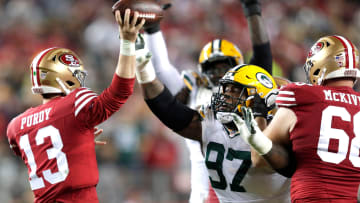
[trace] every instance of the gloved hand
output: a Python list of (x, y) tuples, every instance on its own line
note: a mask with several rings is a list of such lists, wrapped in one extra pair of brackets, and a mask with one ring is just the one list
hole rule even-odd
[(158, 1), (161, 6), (163, 10), (167, 10), (168, 9), (172, 6), (172, 2), (171, 1), (173, 0), (155, 0)]
[(256, 118), (257, 117), (262, 117), (266, 118), (268, 113), (268, 109), (266, 103), (265, 104), (265, 99), (263, 99), (257, 94), (255, 94), (253, 98), (253, 102), (251, 108), (253, 112), (253, 116)]
[(254, 15), (261, 15), (261, 5), (260, 0), (241, 0), (242, 5), (245, 16), (248, 17)]
[(138, 36), (135, 43), (136, 62), (136, 66), (138, 67), (141, 65), (143, 66), (147, 64), (151, 58), (152, 56), (151, 52), (145, 47), (145, 42), (143, 38), (142, 34), (138, 34)]
[(244, 119), (242, 119), (239, 115), (235, 113), (231, 113), (232, 118), (233, 116), (233, 121), (237, 128), (240, 136), (241, 138), (261, 155), (263, 155), (267, 153), (271, 150), (272, 146), (272, 141), (263, 134), (262, 132), (259, 128), (256, 121), (255, 121), (252, 113), (250, 108), (249, 108), (242, 106), (241, 109), (242, 114)]
[(136, 56), (136, 67), (135, 71), (137, 80), (140, 84), (147, 83), (153, 81), (156, 77), (155, 71), (151, 61), (152, 54), (151, 53), (145, 45), (145, 42), (141, 34), (139, 34), (135, 43), (135, 47), (136, 51), (135, 50)]
[[(157, 23), (151, 26), (144, 27), (144, 31), (148, 34), (152, 34), (157, 32), (161, 30), (160, 26), (160, 22), (158, 23)], [(156, 2), (161, 5), (161, 6), (164, 11), (168, 9), (172, 6), (171, 0), (155, 0), (155, 2)]]

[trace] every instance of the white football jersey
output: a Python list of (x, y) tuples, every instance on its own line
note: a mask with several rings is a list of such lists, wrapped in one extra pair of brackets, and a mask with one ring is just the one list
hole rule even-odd
[[(205, 105), (204, 106), (210, 105), (211, 101), (211, 97), (213, 92), (212, 90), (204, 87), (194, 87), (190, 94), (189, 103), (189, 105), (188, 106), (193, 109), (198, 110), (201, 106)], [(196, 84), (193, 85), (196, 86)]]
[[(190, 197), (189, 203), (196, 203), (203, 202), (207, 197), (209, 193), (209, 177), (206, 166), (204, 161), (204, 157), (202, 153), (200, 143), (197, 141), (185, 138), (186, 144), (188, 148), (190, 153), (191, 167), (191, 189), (192, 189)], [(201, 106), (205, 105), (209, 105), (211, 101), (212, 92), (210, 89), (202, 87), (197, 87), (195, 83), (192, 92), (191, 90), (188, 106), (193, 109), (198, 110)]]
[(202, 133), (203, 151), (205, 159), (205, 163), (209, 174), (211, 184), (216, 193), (218, 198), (221, 203), (241, 203), (245, 202), (258, 203), (290, 203), (290, 179), (284, 177), (269, 169), (260, 169), (252, 167), (250, 147), (242, 140), (240, 136), (236, 136), (232, 138), (229, 137), (220, 122), (216, 120), (213, 111), (208, 107), (203, 106), (201, 110), (205, 119), (202, 122)]

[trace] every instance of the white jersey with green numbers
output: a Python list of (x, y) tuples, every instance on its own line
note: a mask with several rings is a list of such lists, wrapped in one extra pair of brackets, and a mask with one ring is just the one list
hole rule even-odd
[(231, 138), (228, 136), (220, 122), (216, 120), (213, 111), (208, 107), (203, 106), (201, 112), (204, 119), (202, 122), (202, 133), (203, 151), (205, 159), (205, 163), (208, 170), (211, 184), (217, 195), (221, 203), (290, 203), (290, 179), (284, 177), (269, 169), (260, 169), (252, 167), (250, 147), (238, 136)]

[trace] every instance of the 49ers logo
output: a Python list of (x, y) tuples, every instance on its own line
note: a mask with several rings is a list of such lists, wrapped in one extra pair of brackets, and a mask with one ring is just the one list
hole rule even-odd
[(61, 63), (62, 63), (68, 66), (74, 67), (78, 67), (80, 66), (80, 62), (79, 61), (74, 55), (68, 54), (64, 54), (59, 57)]
[(311, 49), (308, 55), (308, 59), (309, 58), (315, 55), (316, 54), (324, 47), (324, 43), (323, 42), (319, 42), (315, 44), (314, 44)]

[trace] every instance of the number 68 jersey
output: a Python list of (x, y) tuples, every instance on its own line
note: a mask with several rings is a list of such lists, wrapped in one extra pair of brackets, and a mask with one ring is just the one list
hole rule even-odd
[[(95, 187), (98, 182), (98, 171), (95, 152), (94, 133), (94, 126), (104, 121), (121, 107), (132, 92), (134, 79), (128, 79), (120, 78), (115, 75), (112, 84), (100, 96), (86, 88), (78, 88), (66, 96), (54, 98), (44, 104), (29, 109), (12, 120), (7, 129), (7, 136), (11, 147), (16, 154), (21, 157), (27, 166), (28, 170), (30, 186), (35, 195), (35, 202), (78, 202), (81, 200), (84, 202), (98, 202)], [(81, 189), (87, 188), (92, 188), (92, 190), (86, 190), (82, 195), (77, 197), (82, 199), (74, 199)]]
[(297, 121), (293, 129), (290, 133), (290, 139), (295, 156), (297, 165), (296, 170), (292, 178), (291, 189), (291, 197), (293, 201), (304, 199), (340, 199), (347, 199), (347, 202), (356, 202), (356, 197), (358, 188), (360, 181), (360, 106), (360, 94), (349, 87), (332, 87), (306, 84), (302, 83), (296, 83), (288, 85), (281, 89), (275, 103), (280, 107), (290, 108), (296, 115)]
[(213, 112), (210, 108), (202, 108), (201, 113), (205, 119), (202, 122), (202, 143), (206, 166), (208, 170), (211, 184), (218, 198), (221, 203), (243, 203), (247, 202), (256, 203), (290, 203), (290, 179), (286, 178), (267, 168), (256, 168), (252, 166), (250, 147), (242, 140), (240, 136), (229, 137), (225, 131), (221, 123), (214, 118)]

